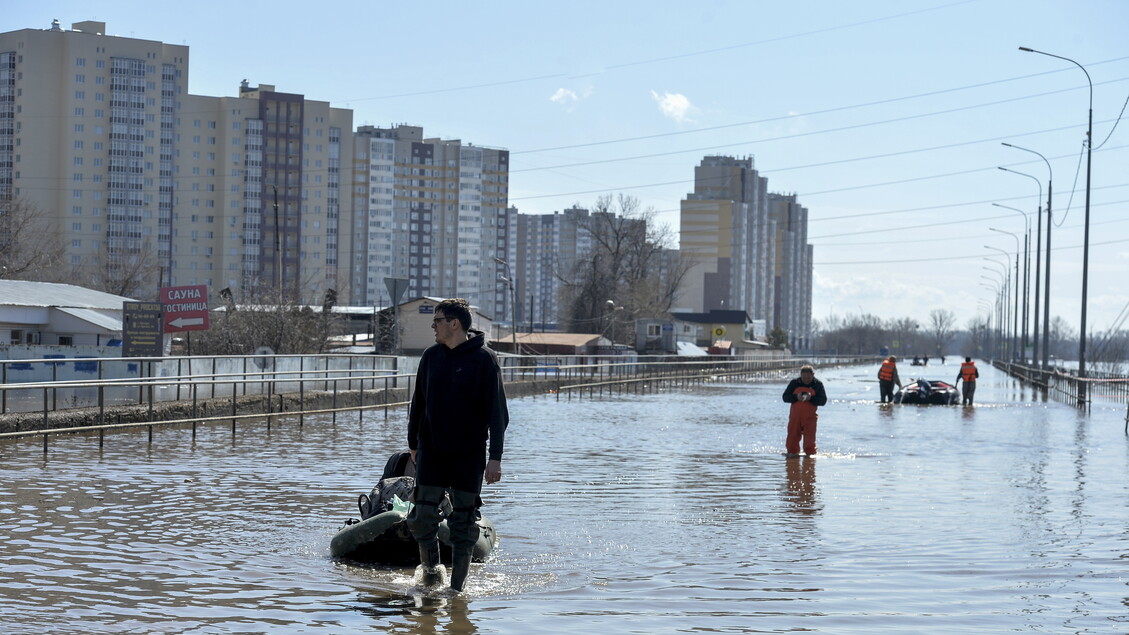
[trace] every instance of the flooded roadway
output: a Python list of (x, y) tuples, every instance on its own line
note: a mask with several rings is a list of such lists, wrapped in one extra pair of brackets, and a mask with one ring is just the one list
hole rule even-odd
[[(262, 425), (200, 427), (194, 443), (189, 430), (157, 430), (151, 446), (144, 431), (108, 434), (101, 449), (96, 436), (53, 438), (47, 457), (36, 440), (0, 443), (0, 631), (7, 633), (78, 632), (576, 633), (774, 632), (1129, 633), (1129, 444), (1124, 433), (1125, 404), (1096, 405), (1089, 416), (1038, 396), (992, 369), (982, 369), (976, 408), (878, 406), (874, 367), (822, 371), (831, 401), (821, 409), (818, 458), (782, 458), (787, 406), (779, 400), (784, 382), (715, 384), (681, 391), (556, 402), (553, 396), (513, 399), (503, 482), (487, 488), (485, 513), (498, 527), (500, 543), (489, 563), (474, 566), (466, 594), (453, 598), (418, 596), (407, 569), (367, 568), (329, 559), (328, 541), (378, 477), (388, 455), (403, 448), (405, 414), (357, 418)], [(952, 380), (958, 366), (930, 367), (927, 378)]]

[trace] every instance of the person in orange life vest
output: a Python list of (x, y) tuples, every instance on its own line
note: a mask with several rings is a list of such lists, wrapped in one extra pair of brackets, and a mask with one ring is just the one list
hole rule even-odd
[(816, 432), (818, 415), (817, 408), (827, 403), (827, 396), (822, 382), (814, 377), (814, 368), (806, 364), (800, 371), (800, 376), (789, 383), (783, 393), (783, 401), (791, 404), (786, 442), (786, 456), (791, 458), (800, 456), (801, 438), (804, 452), (810, 456), (817, 453)]
[(896, 356), (891, 355), (883, 361), (877, 375), (879, 380), (880, 390), (880, 403), (893, 402), (894, 388), (895, 383), (899, 389), (902, 387), (896, 365)]
[(962, 379), (964, 382), (962, 389), (962, 405), (972, 405), (976, 386), (976, 381), (979, 376), (978, 370), (970, 357), (966, 357), (962, 365), (954, 383), (959, 383)]

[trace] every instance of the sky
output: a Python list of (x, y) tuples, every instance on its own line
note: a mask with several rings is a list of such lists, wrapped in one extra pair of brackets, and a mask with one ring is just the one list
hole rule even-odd
[[(108, 34), (190, 46), (189, 91), (199, 95), (234, 96), (242, 79), (354, 110), (354, 125), (422, 125), (426, 135), (511, 150), (510, 200), (522, 213), (541, 214), (592, 204), (603, 194), (635, 196), (677, 234), (680, 202), (693, 188), (694, 167), (706, 155), (752, 157), (772, 192), (794, 194), (809, 211), (808, 240), (814, 247), (813, 317), (821, 321), (863, 314), (928, 322), (932, 309), (949, 309), (961, 327), (992, 314), (1005, 285), (1014, 293), (1016, 258), (1029, 234), (1030, 267), (1019, 257), (1020, 300), (1025, 276), (1033, 305), (1036, 238), (1046, 245), (1047, 193), (1052, 188), (1050, 312), (1077, 330), (1081, 321), (1087, 180), (1085, 141), (1092, 93), (1093, 137), (1087, 289), (1087, 333), (1099, 339), (1129, 314), (1129, 123), (1122, 121), (1129, 92), (1129, 2), (1122, 0), (884, 0), (784, 2), (697, 0), (411, 2), (343, 1), (315, 5), (291, 0), (174, 2), (4, 1), (2, 31), (94, 20), (106, 22)], [(1072, 60), (1025, 52), (1021, 46)]]

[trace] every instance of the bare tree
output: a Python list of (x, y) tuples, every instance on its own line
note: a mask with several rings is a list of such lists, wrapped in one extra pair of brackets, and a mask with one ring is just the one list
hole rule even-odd
[(44, 217), (33, 204), (23, 199), (0, 198), (0, 278), (45, 280), (55, 277), (57, 265), (62, 261), (63, 249), (48, 228)]
[(614, 198), (609, 195), (600, 197), (582, 226), (592, 240), (592, 251), (578, 259), (576, 266), (562, 281), (562, 305), (566, 308), (562, 319), (567, 329), (575, 332), (608, 333), (614, 341), (624, 339), (627, 327), (634, 319), (665, 316), (676, 303), (681, 285), (690, 266), (673, 249), (673, 232), (670, 228), (657, 226), (653, 208), (643, 209), (637, 198), (620, 194)]
[(916, 320), (907, 317), (888, 320), (888, 327), (890, 334), (890, 345), (894, 352), (905, 357), (913, 354), (917, 347), (918, 332), (921, 326)]
[(945, 309), (933, 309), (930, 313), (929, 331), (935, 353), (942, 356), (945, 354), (945, 346), (952, 337), (953, 327), (956, 321), (956, 317), (952, 311)]
[(961, 353), (965, 356), (974, 357), (982, 356), (989, 350), (988, 337), (989, 327), (987, 319), (982, 316), (978, 316), (969, 319), (966, 326), (969, 336), (968, 348)]
[(160, 285), (160, 267), (157, 261), (156, 250), (152, 249), (148, 242), (134, 249), (109, 250), (104, 241), (95, 259), (85, 262), (71, 271), (72, 279), (81, 280), (88, 286), (106, 293), (128, 297), (136, 297), (142, 292), (151, 292)]
[(213, 319), (209, 330), (194, 332), (191, 336), (193, 355), (241, 355), (252, 354), (260, 347), (269, 347), (277, 354), (311, 354), (323, 351), (331, 334), (341, 331), (341, 318), (330, 312), (332, 304), (328, 293), (320, 311), (288, 300), (291, 295), (288, 291), (263, 291), (232, 310), (229, 304), (229, 310)]

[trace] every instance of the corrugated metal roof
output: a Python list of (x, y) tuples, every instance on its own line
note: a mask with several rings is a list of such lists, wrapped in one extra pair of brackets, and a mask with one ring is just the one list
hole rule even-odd
[(67, 284), (13, 280), (0, 280), (0, 306), (31, 307), (62, 307), (92, 309), (111, 309), (121, 311), (122, 303), (133, 299)]
[[(88, 309), (57, 307), (59, 311), (73, 316), (79, 319), (102, 328), (109, 331), (119, 332), (123, 330), (122, 319), (112, 315), (108, 315), (96, 309)], [(120, 308), (118, 313), (120, 316)]]
[[(527, 333), (517, 332), (517, 338), (518, 344), (535, 345), (535, 344), (552, 345), (586, 346), (603, 337), (598, 334), (558, 333)], [(495, 338), (501, 342), (510, 342), (513, 334), (503, 337)]]

